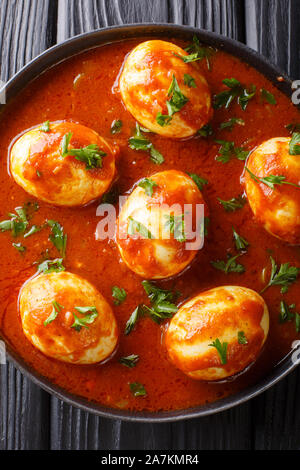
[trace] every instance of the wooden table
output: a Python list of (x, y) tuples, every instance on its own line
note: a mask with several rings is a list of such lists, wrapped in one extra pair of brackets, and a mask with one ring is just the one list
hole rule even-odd
[[(247, 403), (220, 414), (201, 419), (171, 424), (137, 424), (99, 418), (67, 405), (43, 391), (21, 375), (13, 366), (9, 364), (0, 368), (0, 449), (184, 449), (300, 449), (300, 368), (269, 391)], [(110, 25), (135, 22), (166, 22), (190, 25), (214, 31), (239, 40), (258, 50), (294, 78), (300, 78), (299, 44), (300, 40), (300, 0), (0, 0), (0, 78), (5, 81), (27, 62), (47, 48), (76, 34)]]

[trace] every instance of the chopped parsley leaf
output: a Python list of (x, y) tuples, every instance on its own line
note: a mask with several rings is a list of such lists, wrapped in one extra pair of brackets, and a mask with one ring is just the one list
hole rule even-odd
[(111, 129), (110, 131), (112, 135), (116, 134), (121, 132), (123, 124), (121, 120), (114, 120), (111, 125)]
[(217, 351), (221, 361), (221, 364), (225, 365), (227, 362), (227, 353), (228, 343), (226, 342), (221, 343), (219, 339), (220, 338), (216, 338), (209, 346), (216, 348)]
[(137, 221), (130, 216), (129, 215), (128, 221), (129, 219), (128, 227), (127, 231), (128, 235), (135, 235), (137, 232), (141, 234), (143, 238), (148, 239), (154, 239), (154, 237), (152, 234), (141, 222)]
[(63, 258), (65, 257), (66, 251), (67, 240), (67, 236), (68, 235), (64, 234), (64, 230), (62, 226), (56, 221), (52, 220), (48, 220), (47, 223), (51, 229), (51, 235), (49, 236), (49, 240), (51, 241), (58, 251), (62, 257)]
[(272, 256), (270, 256), (272, 270), (271, 268), (270, 282), (264, 287), (261, 293), (265, 292), (268, 288), (272, 286), (277, 285), (281, 286), (281, 293), (283, 294), (287, 292), (291, 284), (297, 280), (300, 270), (300, 269), (294, 266), (290, 266), (290, 263), (285, 263), (281, 264), (279, 269), (276, 263)]
[(53, 322), (56, 318), (60, 312), (64, 307), (55, 301), (53, 301), (52, 304), (53, 308), (51, 313), (49, 317), (44, 321), (44, 326), (46, 326)]
[(80, 313), (86, 316), (82, 317), (78, 317), (74, 312), (73, 315), (75, 320), (72, 326), (70, 326), (76, 330), (76, 331), (80, 332), (82, 327), (87, 328), (88, 328), (87, 324), (88, 325), (92, 324), (98, 316), (98, 312), (96, 308), (97, 307), (92, 306), (90, 307), (75, 307), (76, 310)]
[(208, 180), (194, 173), (187, 173), (192, 179), (195, 183), (200, 191), (202, 191), (204, 186), (204, 185), (208, 184)]
[(147, 394), (145, 387), (141, 384), (137, 382), (133, 382), (135, 383), (130, 383), (130, 390), (134, 397), (145, 397)]
[(138, 186), (144, 189), (147, 196), (152, 197), (153, 193), (153, 188), (154, 188), (158, 186), (157, 183), (150, 178), (145, 178), (139, 182)]
[(277, 103), (277, 102), (274, 95), (266, 89), (263, 88), (259, 91), (261, 92), (261, 96), (262, 100), (267, 102), (268, 103), (272, 105), (276, 105)]
[(282, 175), (269, 175), (265, 177), (259, 177), (252, 173), (249, 169), (249, 168), (245, 167), (245, 170), (249, 173), (251, 178), (257, 183), (260, 183), (264, 184), (269, 187), (273, 190), (275, 189), (275, 185), (282, 185), (284, 184), (293, 186), (299, 189), (300, 189), (300, 186), (296, 184), (289, 182), (285, 181), (286, 177)]
[(196, 88), (196, 85), (195, 80), (192, 76), (188, 74), (184, 74), (184, 84), (188, 86), (189, 87)]
[(114, 299), (114, 304), (118, 306), (124, 302), (126, 300), (127, 294), (125, 290), (126, 289), (120, 288), (117, 286), (113, 286), (112, 289), (112, 296)]
[(61, 272), (65, 270), (65, 268), (63, 265), (63, 258), (58, 258), (56, 259), (50, 260), (46, 260), (42, 262), (38, 265), (38, 272), (42, 272), (42, 273), (46, 274), (54, 272)]
[(289, 154), (292, 155), (300, 155), (300, 132), (294, 132), (292, 135), (292, 137), (289, 144)]
[(234, 240), (235, 242), (236, 248), (239, 252), (240, 251), (246, 250), (249, 245), (249, 243), (246, 239), (242, 237), (237, 233), (233, 227), (232, 226)]
[(236, 263), (236, 259), (240, 257), (242, 255), (240, 254), (233, 256), (230, 255), (232, 254), (227, 254), (227, 260), (223, 260), (211, 261), (211, 263), (214, 268), (224, 272), (226, 274), (234, 272), (235, 273), (244, 273), (245, 271), (245, 267), (241, 264)]
[(236, 78), (232, 78), (228, 79), (224, 79), (223, 83), (228, 89), (217, 94), (214, 98), (214, 108), (218, 109), (225, 107), (227, 110), (235, 99), (236, 99), (241, 108), (245, 111), (249, 102), (255, 95), (256, 91), (256, 87), (252, 84), (248, 90), (244, 85), (242, 85)]
[(121, 357), (119, 360), (119, 363), (129, 368), (133, 368), (135, 367), (139, 360), (139, 356), (134, 354), (132, 354), (125, 357)]
[(226, 212), (233, 212), (239, 209), (243, 208), (243, 207), (246, 203), (246, 199), (243, 195), (239, 195), (237, 198), (233, 198), (229, 200), (223, 200), (220, 198), (218, 198), (218, 200), (222, 205)]
[(40, 131), (48, 133), (50, 130), (50, 121), (48, 120), (49, 121), (45, 121), (41, 126), (39, 129)]
[(245, 335), (244, 331), (239, 331), (238, 334), (238, 343), (242, 345), (244, 345), (248, 344), (248, 341)]

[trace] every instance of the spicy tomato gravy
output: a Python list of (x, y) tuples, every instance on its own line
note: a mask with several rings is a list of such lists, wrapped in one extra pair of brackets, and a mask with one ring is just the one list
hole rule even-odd
[[(258, 92), (244, 112), (236, 102), (228, 109), (216, 110), (211, 123), (216, 135), (208, 138), (196, 137), (181, 141), (168, 139), (149, 133), (149, 138), (166, 159), (160, 167), (151, 162), (147, 153), (130, 150), (127, 139), (134, 133), (135, 121), (121, 102), (116, 81), (125, 57), (141, 40), (135, 40), (104, 46), (72, 58), (46, 72), (27, 87), (2, 113), (0, 127), (0, 221), (17, 207), (34, 200), (19, 187), (8, 173), (7, 156), (12, 141), (22, 132), (45, 121), (71, 120), (92, 128), (102, 136), (115, 142), (120, 146), (121, 153), (118, 164), (120, 194), (128, 193), (137, 181), (158, 171), (173, 169), (199, 174), (210, 182), (202, 190), (210, 212), (209, 235), (199, 256), (188, 270), (174, 279), (159, 283), (160, 287), (181, 291), (180, 303), (204, 290), (223, 285), (240, 285), (259, 291), (267, 284), (270, 272), (270, 252), (278, 263), (289, 262), (300, 268), (299, 250), (269, 235), (255, 220), (247, 203), (242, 209), (231, 213), (226, 212), (216, 198), (227, 200), (242, 194), (244, 190), (241, 180), (244, 162), (234, 159), (225, 164), (215, 161), (219, 146), (214, 139), (229, 140), (250, 150), (269, 138), (290, 135), (284, 126), (299, 119), (299, 113), (287, 97), (280, 92), (265, 78), (253, 68), (234, 57), (219, 51), (211, 59), (212, 68), (208, 71), (205, 60), (199, 63), (213, 95), (222, 91), (222, 79), (234, 77), (247, 86), (254, 83), (258, 90), (264, 88), (274, 94), (277, 101), (275, 106), (262, 101)], [(296, 335), (294, 323), (279, 324), (280, 287), (272, 287), (263, 294), (270, 311), (270, 333), (263, 351), (256, 363), (246, 372), (232, 381), (221, 383), (206, 383), (191, 379), (175, 368), (168, 360), (163, 342), (165, 325), (158, 325), (148, 318), (141, 318), (129, 336), (123, 334), (126, 322), (138, 303), (149, 303), (140, 278), (126, 267), (113, 240), (95, 241), (95, 231), (99, 219), (95, 214), (100, 201), (79, 209), (58, 208), (39, 201), (39, 210), (34, 214), (33, 224), (41, 225), (47, 218), (59, 221), (68, 237), (67, 252), (64, 265), (68, 271), (78, 274), (94, 284), (112, 305), (121, 331), (119, 347), (112, 359), (104, 364), (85, 366), (66, 364), (46, 357), (31, 345), (23, 334), (18, 309), (18, 296), (21, 285), (36, 273), (36, 265), (45, 250), (49, 250), (49, 259), (58, 257), (57, 252), (48, 239), (48, 230), (41, 231), (21, 242), (28, 248), (22, 256), (12, 245), (14, 241), (10, 232), (0, 233), (0, 329), (3, 335), (25, 361), (37, 371), (61, 387), (73, 393), (114, 408), (157, 411), (186, 408), (214, 401), (240, 390), (257, 381), (273, 367), (289, 350)], [(232, 226), (251, 243), (247, 252), (241, 259), (246, 269), (244, 274), (231, 273), (227, 275), (213, 268), (209, 261), (226, 258), (227, 252), (233, 252)], [(112, 286), (123, 287), (127, 292), (127, 300), (119, 306), (114, 306), (111, 291)], [(135, 368), (129, 369), (119, 363), (119, 357), (137, 353), (141, 359)], [(300, 291), (296, 282), (284, 297), (286, 303), (300, 305)], [(235, 125), (232, 132), (219, 129), (220, 124), (232, 117), (241, 117), (245, 122), (245, 126)], [(133, 397), (128, 383), (141, 382), (147, 391), (147, 397)], [(113, 136), (110, 131), (112, 122), (120, 119), (123, 123), (122, 132)]]

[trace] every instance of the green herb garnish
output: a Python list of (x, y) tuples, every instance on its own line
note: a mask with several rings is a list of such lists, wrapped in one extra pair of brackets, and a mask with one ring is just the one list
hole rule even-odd
[(291, 123), (285, 126), (287, 130), (290, 130), (288, 131), (292, 134), (296, 132), (299, 133), (300, 133), (300, 123)]
[(5, 231), (11, 231), (12, 237), (17, 237), (25, 233), (29, 224), (29, 221), (33, 215), (33, 214), (39, 207), (37, 203), (33, 203), (29, 202), (24, 205), (23, 207), (19, 207), (15, 208), (15, 213), (9, 213), (8, 215), (10, 219), (0, 222), (0, 231), (4, 232)]
[(110, 131), (113, 135), (121, 132), (123, 124), (121, 120), (114, 120), (111, 125), (111, 129)]
[(103, 159), (107, 154), (101, 150), (100, 150), (99, 146), (95, 144), (91, 144), (85, 147), (82, 147), (78, 149), (73, 148), (69, 150), (69, 145), (73, 134), (70, 132), (64, 135), (62, 142), (62, 157), (70, 156), (74, 156), (77, 160), (82, 162), (86, 164), (86, 170), (89, 170), (97, 168), (102, 168)]
[(150, 231), (140, 222), (137, 221), (130, 216), (128, 219), (129, 220), (128, 227), (127, 231), (128, 235), (135, 235), (137, 232), (141, 234), (143, 238), (148, 239), (154, 239), (154, 237)]
[(186, 242), (185, 231), (184, 215), (182, 214), (177, 216), (173, 214), (168, 214), (164, 216), (166, 220), (165, 227), (165, 229), (170, 231), (170, 233), (174, 234), (174, 237), (177, 241), (182, 242)]
[(292, 155), (300, 155), (300, 132), (294, 132), (292, 135), (292, 137), (289, 144), (289, 154)]
[(40, 131), (48, 133), (50, 130), (50, 121), (48, 120), (49, 121), (45, 121), (41, 126), (39, 129)]
[(217, 351), (219, 355), (221, 362), (221, 364), (225, 365), (227, 362), (227, 353), (228, 343), (226, 342), (221, 343), (219, 339), (220, 338), (216, 338), (209, 346), (216, 348)]
[(160, 112), (159, 112), (156, 117), (156, 120), (158, 124), (162, 127), (164, 127), (168, 125), (171, 121), (172, 120), (172, 116), (166, 115), (164, 115)]
[(270, 256), (271, 264), (272, 267), (271, 271), (270, 280), (268, 284), (264, 287), (261, 293), (265, 292), (268, 288), (272, 286), (277, 285), (281, 286), (281, 293), (283, 294), (287, 292), (291, 284), (297, 280), (300, 269), (294, 266), (290, 266), (290, 263), (281, 264), (279, 269), (276, 263), (272, 256)]
[(200, 60), (206, 59), (207, 66), (208, 70), (211, 70), (211, 66), (210, 61), (211, 56), (215, 54), (216, 51), (212, 48), (210, 47), (206, 47), (201, 45), (199, 39), (194, 34), (193, 38), (193, 42), (185, 49), (186, 52), (190, 52), (190, 54), (186, 56), (182, 56), (175, 54), (176, 56), (180, 58), (186, 63), (197, 61), (202, 61)]
[(56, 318), (60, 312), (64, 307), (55, 301), (52, 302), (53, 307), (52, 311), (50, 315), (44, 322), (44, 326), (46, 326), (53, 322)]
[(132, 313), (126, 324), (124, 333), (126, 335), (130, 334), (138, 320), (143, 314), (142, 308), (139, 304)]
[(73, 315), (75, 320), (72, 326), (70, 326), (76, 330), (76, 331), (80, 332), (82, 327), (87, 328), (88, 328), (87, 324), (88, 325), (92, 324), (98, 316), (98, 312), (96, 308), (97, 307), (92, 306), (90, 307), (75, 307), (76, 310), (80, 313), (86, 316), (82, 317), (78, 317), (74, 312)]
[(226, 274), (234, 272), (235, 273), (241, 273), (245, 272), (245, 267), (241, 264), (236, 263), (236, 259), (240, 257), (242, 255), (240, 254), (234, 256), (230, 256), (232, 255), (230, 254), (227, 255), (227, 260), (223, 260), (211, 261), (212, 266), (216, 269), (223, 271)]
[(209, 124), (207, 124), (202, 127), (202, 128), (197, 131), (197, 134), (201, 136), (202, 137), (208, 137), (214, 134), (213, 129), (211, 125)]
[(73, 135), (72, 132), (68, 132), (70, 133), (65, 134), (62, 139), (61, 148), (61, 152), (63, 157), (65, 157), (68, 155), (68, 151), (69, 145)]
[(245, 125), (245, 121), (243, 119), (232, 117), (234, 118), (229, 119), (229, 120), (224, 122), (220, 124), (220, 129), (222, 130), (226, 129), (230, 131), (232, 131), (233, 127), (237, 124), (243, 126)]
[(65, 257), (66, 251), (67, 240), (67, 236), (68, 235), (64, 234), (64, 230), (62, 226), (57, 222), (53, 220), (48, 220), (47, 223), (51, 229), (51, 235), (49, 236), (49, 240), (51, 241), (58, 251), (62, 257), (63, 258)]
[(232, 102), (236, 99), (241, 108), (245, 111), (249, 102), (255, 95), (256, 91), (256, 87), (252, 84), (248, 90), (244, 85), (242, 85), (235, 77), (230, 79), (223, 79), (223, 84), (227, 86), (228, 90), (223, 91), (214, 97), (214, 108), (217, 109), (224, 107), (228, 109)]
[(294, 309), (295, 309), (295, 304), (288, 305), (285, 301), (281, 301), (280, 304), (279, 323), (284, 323), (292, 321), (295, 317), (295, 313), (291, 311)]
[(139, 356), (134, 354), (132, 354), (130, 355), (125, 357), (121, 357), (119, 360), (119, 363), (129, 368), (134, 368), (138, 362), (139, 360)]
[(239, 331), (238, 334), (238, 343), (242, 345), (244, 345), (248, 344), (248, 341), (245, 335), (244, 331)]
[(114, 304), (118, 306), (119, 305), (123, 303), (126, 300), (127, 294), (125, 290), (126, 289), (120, 288), (117, 286), (113, 286), (112, 289), (112, 296), (114, 299)]
[(56, 258), (58, 259), (50, 260), (46, 260), (42, 262), (38, 265), (38, 272), (42, 272), (42, 273), (46, 274), (54, 272), (61, 272), (65, 270), (65, 268), (63, 265), (63, 259), (61, 258)]
[(157, 183), (150, 178), (145, 178), (139, 182), (138, 186), (143, 188), (144, 189), (147, 196), (152, 197), (153, 193), (153, 188), (157, 187), (158, 186)]
[(222, 205), (226, 212), (233, 212), (239, 209), (243, 208), (246, 202), (246, 198), (242, 195), (241, 195), (236, 198), (233, 198), (229, 200), (223, 200), (220, 198), (218, 198), (218, 200)]
[(245, 161), (249, 155), (250, 151), (248, 151), (241, 147), (235, 147), (235, 146), (234, 142), (230, 141), (222, 140), (216, 140), (215, 142), (221, 145), (221, 146), (219, 150), (219, 156), (215, 159), (218, 161), (224, 163), (226, 163), (233, 158), (237, 158), (238, 160)]
[(277, 102), (273, 94), (267, 90), (263, 88), (259, 91), (261, 92), (261, 96), (262, 100), (267, 102), (268, 103), (272, 105), (276, 105), (277, 103)]
[(130, 383), (130, 390), (134, 397), (144, 397), (148, 394), (147, 393), (145, 389), (144, 385), (141, 384), (137, 382), (133, 382), (135, 383)]
[(34, 225), (24, 234), (24, 238), (26, 238), (42, 230), (43, 228), (43, 226), (40, 226)]
[(138, 123), (136, 123), (136, 128), (134, 136), (129, 138), (129, 147), (134, 150), (138, 150), (150, 152), (150, 158), (152, 162), (159, 165), (164, 162), (164, 158), (160, 152), (154, 147), (151, 141), (142, 134), (142, 130), (144, 133), (146, 130), (140, 127)]
[(196, 88), (196, 85), (195, 80), (192, 76), (188, 74), (184, 74), (184, 84), (188, 86), (189, 87)]
[(20, 243), (12, 243), (12, 245), (18, 252), (22, 254), (26, 251), (26, 247), (24, 246)]
[(244, 238), (239, 235), (232, 226), (234, 240), (235, 242), (236, 248), (239, 252), (240, 251), (246, 250), (249, 245), (248, 241)]
[(269, 187), (273, 190), (275, 189), (275, 185), (282, 185), (284, 184), (296, 187), (296, 188), (300, 189), (300, 186), (296, 184), (289, 182), (285, 181), (286, 177), (282, 175), (269, 175), (265, 177), (259, 177), (251, 172), (249, 168), (245, 167), (245, 170), (249, 173), (251, 178), (257, 183), (261, 183), (264, 184)]
[(200, 191), (202, 191), (204, 186), (207, 184), (208, 184), (208, 180), (194, 173), (187, 173), (193, 180), (197, 186)]
[(168, 90), (168, 97), (171, 97), (171, 99), (167, 101), (167, 103), (168, 115), (171, 116), (180, 111), (185, 104), (189, 101), (187, 97), (184, 96), (179, 87), (178, 83), (174, 74), (173, 73), (172, 81)]

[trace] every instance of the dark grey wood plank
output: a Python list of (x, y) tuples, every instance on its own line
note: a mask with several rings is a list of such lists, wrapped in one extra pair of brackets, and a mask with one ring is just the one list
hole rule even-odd
[[(114, 420), (101, 419), (74, 409), (56, 399), (51, 398), (51, 449), (58, 449), (205, 449), (245, 449), (251, 447), (250, 409), (248, 404), (214, 417), (175, 424), (144, 424), (124, 423)], [(143, 0), (59, 0), (58, 15), (58, 42), (77, 34), (110, 25), (137, 22), (171, 22), (191, 25), (221, 33), (240, 40), (244, 40), (244, 17), (243, 2), (232, 0)]]
[[(49, 396), (38, 387), (34, 385), (11, 365), (0, 366), (0, 449), (47, 449), (49, 442)], [(56, 35), (56, 2), (48, 0), (0, 0), (0, 78), (5, 81), (27, 62), (52, 44), (54, 34)], [(55, 27), (52, 31), (51, 27), (52, 23)]]
[(241, 40), (244, 38), (244, 1), (228, 0), (107, 0), (59, 0), (58, 21), (58, 42), (75, 35), (105, 26), (138, 22), (159, 22), (183, 24), (200, 27)]
[(298, 0), (245, 0), (245, 12), (246, 40), (248, 45), (257, 50), (288, 73), (292, 78), (299, 78), (300, 70), (300, 53), (299, 49), (300, 37), (300, 6)]

